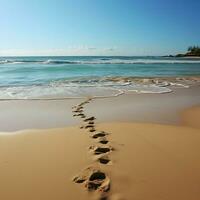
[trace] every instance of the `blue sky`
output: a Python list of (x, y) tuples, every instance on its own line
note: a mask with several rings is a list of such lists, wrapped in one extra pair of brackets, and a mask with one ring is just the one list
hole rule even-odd
[(0, 0), (0, 56), (11, 55), (156, 55), (171, 54), (183, 52), (191, 45), (200, 44), (200, 0), (108, 0), (12, 0)]

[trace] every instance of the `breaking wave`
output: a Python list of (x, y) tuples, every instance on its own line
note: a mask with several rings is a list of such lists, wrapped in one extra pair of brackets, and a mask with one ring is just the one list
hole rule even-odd
[(187, 59), (189, 60), (183, 59), (135, 59), (137, 58), (129, 59), (122, 59), (104, 58), (98, 59), (78, 60), (65, 60), (67, 59), (59, 60), (52, 59), (44, 60), (37, 60), (15, 59), (10, 59), (0, 60), (0, 64), (38, 64), (49, 65), (56, 64), (54, 65), (71, 64), (200, 64), (200, 60), (196, 59)]

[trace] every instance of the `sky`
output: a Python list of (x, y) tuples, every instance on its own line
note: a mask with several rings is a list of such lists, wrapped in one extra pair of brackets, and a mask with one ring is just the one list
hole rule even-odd
[(84, 55), (118, 55), (129, 56), (152, 55), (165, 55), (185, 52), (190, 45), (200, 45), (200, 0), (105, 0), (0, 0), (0, 56), (21, 56), (52, 55), (59, 56)]

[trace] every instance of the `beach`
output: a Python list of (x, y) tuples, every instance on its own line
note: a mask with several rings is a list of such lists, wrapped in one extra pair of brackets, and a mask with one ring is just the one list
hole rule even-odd
[[(199, 188), (200, 180), (199, 168), (200, 164), (199, 158), (200, 134), (199, 124), (200, 114), (200, 89), (198, 85), (188, 88), (176, 88), (172, 93), (155, 94), (129, 93), (115, 97), (107, 98), (88, 98), (57, 100), (12, 100), (0, 102), (1, 113), (0, 118), (1, 122), (0, 129), (0, 198), (5, 200), (18, 199), (23, 200), (28, 199), (32, 200), (39, 199), (47, 200), (64, 199), (109, 199), (113, 200), (132, 199), (175, 199), (188, 199), (195, 200), (200, 198)], [(99, 174), (100, 186), (92, 182), (90, 177)], [(94, 119), (86, 119), (94, 116)]]
[(195, 199), (200, 196), (197, 187), (200, 181), (198, 169), (199, 165), (198, 153), (199, 149), (199, 116), (200, 94), (199, 59), (151, 57), (105, 57), (80, 56), (74, 57), (21, 57), (1, 58), (0, 67), (0, 172), (0, 198), (7, 200), (36, 200), (75, 199), (92, 200), (153, 199)]
[(139, 1), (135, 0), (121, 1), (110, 1), (106, 0), (92, 1), (61, 1), (57, 0), (39, 1), (6, 0), (1, 2), (0, 13), (0, 64), (0, 200), (200, 200), (200, 41), (200, 28), (199, 24), (200, 14), (200, 1)]

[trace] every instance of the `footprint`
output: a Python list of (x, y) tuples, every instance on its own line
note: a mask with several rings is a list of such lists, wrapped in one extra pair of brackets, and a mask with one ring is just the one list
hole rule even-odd
[[(90, 102), (92, 99), (93, 98), (89, 98), (89, 99), (77, 105), (76, 107), (81, 107), (86, 104)], [(75, 107), (75, 106), (74, 105), (74, 107)], [(73, 108), (73, 107), (72, 106), (72, 108)]]
[(82, 110), (73, 110), (74, 113), (82, 113), (84, 111)]
[(85, 129), (89, 129), (90, 132), (95, 132), (96, 130), (94, 127), (94, 125), (88, 125), (84, 126), (86, 125), (81, 125), (80, 128), (83, 129), (84, 128)]
[(104, 154), (109, 152), (113, 150), (113, 148), (109, 147), (105, 147), (91, 146), (89, 149), (93, 150), (93, 153), (96, 155)]
[(86, 129), (90, 128), (94, 128), (94, 125), (90, 124), (92, 125), (86, 125), (85, 128)]
[(111, 182), (109, 178), (107, 176), (106, 178), (98, 190), (103, 193), (108, 192), (110, 189), (110, 182)]
[(93, 191), (97, 190), (103, 193), (106, 192), (108, 192), (110, 189), (110, 180), (106, 175), (105, 173), (100, 171), (100, 170), (89, 167), (90, 168), (86, 168), (81, 174), (81, 175), (76, 176), (73, 180), (75, 183), (79, 183), (80, 184), (84, 183), (88, 191)]
[(83, 110), (83, 107), (81, 106), (75, 106), (77, 107), (72, 107), (73, 111), (77, 111), (75, 110), (79, 111), (77, 110)]
[(94, 151), (94, 152), (96, 155), (101, 154), (103, 154), (111, 151), (110, 148), (104, 147), (97, 147)]
[(104, 137), (108, 134), (106, 133), (102, 131), (103, 132), (99, 132), (93, 135), (92, 138), (96, 139), (97, 138)]
[(107, 144), (109, 141), (104, 137), (100, 138), (99, 139), (99, 143), (103, 144)]
[(90, 127), (89, 132), (95, 132), (97, 130), (95, 128), (91, 128)]
[(88, 103), (91, 102), (92, 98), (88, 98), (85, 102), (84, 100), (84, 103)]
[[(92, 123), (91, 125), (83, 125), (79, 127), (81, 128), (90, 129), (88, 130), (94, 129), (95, 132), (94, 126), (95, 127)], [(82, 115), (81, 114), (81, 116), (82, 116)], [(85, 115), (84, 116), (85, 118)]]
[(89, 179), (86, 184), (86, 186), (89, 191), (93, 191), (97, 190), (101, 192), (108, 192), (110, 189), (110, 179), (105, 175), (106, 174), (100, 171), (95, 171), (97, 172), (93, 172), (89, 178)]
[(99, 156), (98, 161), (102, 164), (107, 164), (111, 162), (108, 156), (104, 155), (100, 157)]
[(85, 118), (86, 116), (82, 113), (78, 113), (80, 114), (75, 114), (72, 116), (80, 116), (81, 118)]
[(79, 104), (78, 103), (78, 107), (81, 107), (86, 104), (90, 102), (91, 101), (85, 101), (83, 102)]
[(100, 171), (95, 171), (97, 172), (92, 173), (90, 177), (89, 178), (88, 183), (87, 181), (86, 186), (90, 192), (92, 190), (97, 190), (101, 185), (103, 181), (106, 177), (104, 173)]
[(89, 121), (88, 124), (94, 124), (94, 121)]
[(84, 120), (85, 122), (90, 121), (92, 121), (96, 119), (93, 115), (92, 117), (87, 118)]

